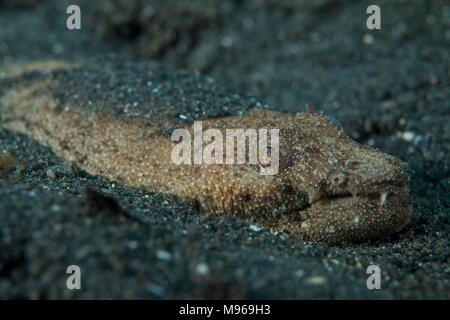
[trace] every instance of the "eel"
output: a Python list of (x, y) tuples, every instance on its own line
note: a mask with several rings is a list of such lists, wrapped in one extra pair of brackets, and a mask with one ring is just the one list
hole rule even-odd
[[(201, 211), (224, 215), (233, 215), (273, 229), (301, 235), (304, 240), (334, 243), (357, 242), (380, 238), (400, 231), (410, 219), (412, 212), (407, 164), (395, 157), (356, 142), (347, 136), (339, 125), (328, 117), (315, 112), (285, 113), (276, 111), (252, 98), (229, 93), (210, 78), (204, 78), (194, 73), (166, 69), (147, 63), (106, 61), (76, 65), (52, 62), (14, 66), (14, 72), (0, 80), (0, 103), (1, 125), (10, 130), (24, 134), (49, 147), (59, 156), (68, 161), (74, 161), (85, 171), (130, 186), (145, 186), (149, 191), (173, 195), (194, 202)], [(170, 138), (175, 129), (183, 128), (192, 133), (194, 122), (202, 120), (203, 130), (214, 128), (225, 134), (226, 129), (241, 128), (254, 128), (279, 129), (279, 169), (276, 174), (264, 175), (260, 173), (262, 163), (226, 164), (175, 164), (171, 159), (171, 153), (177, 142)]]

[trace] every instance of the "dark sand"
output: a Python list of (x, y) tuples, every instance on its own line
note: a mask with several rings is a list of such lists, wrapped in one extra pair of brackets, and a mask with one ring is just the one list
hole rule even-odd
[[(411, 190), (414, 200), (414, 218), (405, 229), (389, 238), (362, 244), (339, 246), (303, 242), (299, 237), (267, 230), (254, 231), (249, 223), (232, 217), (224, 218), (199, 214), (187, 203), (118, 184), (86, 173), (56, 157), (51, 151), (25, 137), (0, 128), (0, 298), (272, 298), (276, 299), (321, 298), (357, 299), (362, 298), (389, 298), (449, 299), (450, 293), (448, 258), (449, 204), (450, 94), (449, 82), (450, 8), (442, 1), (392, 1), (382, 4), (382, 30), (374, 32), (365, 28), (365, 9), (368, 4), (355, 1), (315, 1), (311, 4), (294, 5), (291, 1), (246, 2), (216, 1), (207, 6), (199, 1), (167, 1), (144, 8), (135, 1), (119, 1), (109, 6), (110, 1), (81, 1), (83, 30), (69, 32), (65, 27), (65, 1), (6, 1), (6, 7), (0, 9), (0, 69), (15, 63), (55, 58), (96, 63), (100, 60), (111, 60), (126, 71), (119, 87), (111, 85), (99, 96), (99, 103), (124, 103), (146, 98), (146, 91), (157, 87), (169, 115), (200, 116), (193, 103), (208, 115), (218, 115), (258, 106), (294, 112), (303, 110), (308, 102), (315, 111), (322, 110), (339, 120), (349, 135), (361, 142), (377, 147), (408, 162), (412, 172)], [(110, 81), (99, 66), (97, 75), (74, 72), (73, 81), (81, 97), (99, 81)], [(82, 290), (72, 292), (66, 288), (66, 267), (73, 263), (82, 268)], [(367, 290), (366, 267), (378, 263), (382, 276), (382, 290)], [(0, 93), (14, 82), (0, 79)], [(144, 87), (152, 81), (151, 89)]]

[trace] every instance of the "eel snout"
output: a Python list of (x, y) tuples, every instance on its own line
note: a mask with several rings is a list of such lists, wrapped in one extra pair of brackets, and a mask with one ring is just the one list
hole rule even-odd
[(382, 183), (377, 182), (372, 185), (366, 185), (362, 192), (349, 191), (331, 192), (326, 194), (306, 208), (302, 214), (305, 219), (300, 225), (300, 230), (304, 238), (308, 240), (331, 242), (357, 242), (389, 235), (399, 231), (408, 223), (412, 212), (412, 204), (408, 189), (408, 179), (399, 179), (391, 182), (387, 180)]

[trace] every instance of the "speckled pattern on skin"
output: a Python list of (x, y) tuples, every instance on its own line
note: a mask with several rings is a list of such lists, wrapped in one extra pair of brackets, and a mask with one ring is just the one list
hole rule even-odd
[[(122, 88), (120, 84), (122, 75), (134, 71), (127, 66), (108, 63), (101, 66), (79, 66), (73, 69), (69, 66), (55, 71), (41, 69), (47, 64), (24, 65), (24, 74), (3, 81), (9, 81), (9, 87), (1, 97), (3, 125), (9, 129), (27, 134), (43, 144), (49, 146), (64, 159), (75, 161), (85, 170), (131, 186), (146, 186), (150, 191), (173, 194), (185, 199), (197, 201), (201, 210), (223, 214), (232, 214), (279, 230), (283, 229), (302, 234), (305, 239), (332, 242), (360, 241), (388, 235), (398, 231), (408, 222), (412, 210), (408, 192), (409, 180), (405, 163), (396, 158), (357, 143), (346, 136), (340, 127), (326, 117), (312, 112), (287, 114), (261, 109), (250, 109), (258, 105), (241, 107), (234, 101), (225, 101), (222, 115), (208, 114), (205, 101), (187, 101), (188, 111), (179, 106), (168, 108), (170, 101), (165, 100), (164, 91), (175, 90), (183, 96), (183, 86), (164, 88), (164, 79), (155, 79), (150, 69), (146, 79), (136, 79), (139, 83), (146, 82), (148, 89), (137, 93), (133, 87)], [(203, 119), (203, 128), (217, 128), (222, 130), (236, 128), (280, 128), (280, 172), (273, 176), (260, 175), (258, 165), (176, 165), (171, 160), (170, 154), (174, 143), (170, 139), (170, 131), (180, 125), (192, 131), (192, 120)], [(99, 95), (111, 94), (109, 88), (123, 94), (124, 105), (109, 103), (107, 98), (98, 99)], [(83, 91), (75, 87), (72, 78), (86, 77)], [(199, 82), (197, 88), (206, 91), (213, 81)], [(37, 77), (29, 77), (30, 72), (39, 73)], [(84, 92), (86, 96), (79, 96), (77, 92)]]

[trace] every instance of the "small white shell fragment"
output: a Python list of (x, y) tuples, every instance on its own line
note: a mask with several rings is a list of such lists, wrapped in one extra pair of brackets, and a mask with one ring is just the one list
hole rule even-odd
[(196, 272), (201, 275), (205, 275), (209, 273), (209, 266), (207, 264), (203, 263), (199, 263), (196, 267)]
[(161, 260), (165, 260), (167, 261), (171, 260), (172, 256), (172, 254), (164, 250), (157, 250), (156, 255), (157, 258)]
[(380, 205), (384, 205), (385, 201), (386, 203), (387, 195), (389, 194), (385, 193), (382, 193), (380, 199)]
[(249, 227), (252, 231), (257, 232), (263, 229), (261, 228), (256, 225), (250, 225)]
[(404, 132), (403, 131), (402, 138), (402, 139), (408, 142), (412, 142), (414, 140), (415, 136), (416, 135), (412, 132), (408, 131)]

